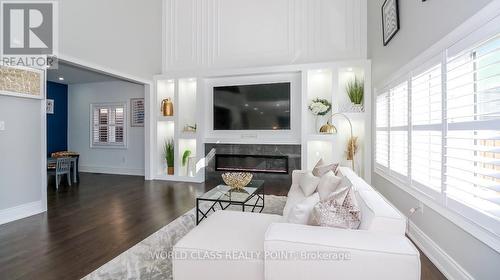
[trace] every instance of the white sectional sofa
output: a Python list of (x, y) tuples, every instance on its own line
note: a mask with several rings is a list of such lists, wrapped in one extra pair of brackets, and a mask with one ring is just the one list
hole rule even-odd
[(420, 280), (420, 261), (418, 251), (405, 236), (405, 218), (396, 210), (377, 192), (349, 168), (339, 167), (339, 173), (349, 179), (354, 187), (356, 196), (361, 209), (362, 221), (359, 230), (349, 230), (288, 223), (286, 217), (293, 207), (306, 198), (298, 184), (300, 177), (307, 171), (294, 171), (292, 182), (283, 216), (266, 214), (230, 211), (217, 211), (195, 228), (174, 246), (173, 275), (175, 280), (213, 279), (266, 280), (353, 279)]

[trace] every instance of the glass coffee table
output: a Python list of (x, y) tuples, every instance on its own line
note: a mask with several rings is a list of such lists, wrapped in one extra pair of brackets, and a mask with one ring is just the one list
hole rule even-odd
[[(204, 219), (208, 217), (208, 213), (217, 211), (215, 207), (219, 206), (223, 211), (232, 205), (241, 206), (241, 209), (244, 213), (246, 208), (251, 209), (252, 213), (258, 210), (258, 212), (263, 212), (265, 195), (264, 188), (264, 180), (252, 180), (247, 186), (242, 189), (233, 189), (226, 185), (219, 185), (202, 195), (196, 199), (196, 219), (197, 225)], [(203, 209), (199, 207), (203, 204)]]

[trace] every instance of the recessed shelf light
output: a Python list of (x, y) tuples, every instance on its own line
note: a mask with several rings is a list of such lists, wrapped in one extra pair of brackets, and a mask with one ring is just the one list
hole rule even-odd
[(63, 78), (62, 76), (57, 79), (60, 81), (64, 81), (64, 76)]
[(244, 104), (245, 107), (249, 107), (249, 104)]
[(256, 107), (253, 109), (256, 111), (259, 109)]

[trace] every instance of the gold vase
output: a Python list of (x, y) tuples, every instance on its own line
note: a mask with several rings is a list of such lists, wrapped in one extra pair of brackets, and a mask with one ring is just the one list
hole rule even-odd
[(163, 114), (163, 116), (173, 116), (174, 112), (173, 108), (173, 104), (170, 98), (165, 98), (167, 99), (162, 100), (161, 106), (161, 110)]
[(336, 129), (328, 120), (327, 124), (323, 125), (320, 129), (319, 132), (325, 134), (332, 134), (336, 133)]

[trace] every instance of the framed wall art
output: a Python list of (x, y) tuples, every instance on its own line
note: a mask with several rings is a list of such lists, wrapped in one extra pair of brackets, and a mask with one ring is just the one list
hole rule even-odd
[(399, 14), (398, 0), (385, 0), (382, 6), (382, 20), (383, 42), (385, 47), (400, 29)]
[(131, 127), (143, 127), (144, 125), (145, 109), (144, 102), (144, 98), (134, 98), (130, 100), (131, 111), (130, 109), (131, 119)]
[(0, 66), (0, 95), (4, 95), (27, 98), (42, 99), (44, 98), (44, 71), (39, 69), (20, 67)]

